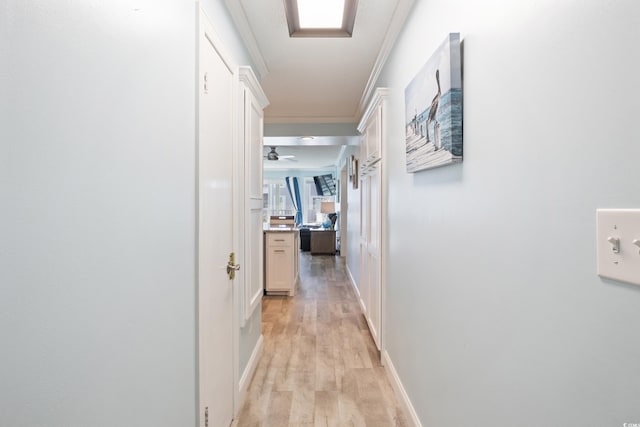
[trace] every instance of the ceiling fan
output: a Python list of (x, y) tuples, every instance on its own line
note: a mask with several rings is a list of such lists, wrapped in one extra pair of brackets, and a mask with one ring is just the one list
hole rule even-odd
[(293, 161), (297, 161), (295, 160), (294, 159), (295, 155), (280, 155), (276, 152), (276, 148), (275, 146), (271, 146), (270, 151), (264, 158), (270, 161), (286, 160)]

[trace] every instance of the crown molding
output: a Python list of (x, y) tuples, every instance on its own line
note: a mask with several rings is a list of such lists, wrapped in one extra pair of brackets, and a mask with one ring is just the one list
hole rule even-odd
[(269, 105), (269, 101), (260, 84), (251, 67), (247, 66), (240, 66), (239, 69), (239, 80), (247, 86), (254, 95), (258, 101), (262, 109)]
[(239, 0), (225, 0), (225, 4), (246, 47), (250, 56), (254, 63), (258, 76), (262, 79), (267, 75), (269, 71), (257, 43), (254, 35), (251, 29), (244, 10)]
[(368, 122), (371, 116), (375, 113), (377, 106), (389, 98), (391, 93), (389, 88), (377, 88), (373, 94), (371, 101), (368, 105), (367, 109), (365, 110), (359, 123), (357, 127), (358, 131), (362, 134), (364, 134), (367, 122)]
[(372, 95), (375, 89), (375, 85), (395, 43), (416, 0), (399, 0), (395, 9), (384, 39), (370, 75), (359, 103), (355, 116), (359, 118), (362, 114), (366, 107), (367, 102)]
[(356, 123), (360, 117), (354, 116), (269, 116), (265, 114), (265, 118), (264, 120), (266, 124), (290, 124), (327, 123)]

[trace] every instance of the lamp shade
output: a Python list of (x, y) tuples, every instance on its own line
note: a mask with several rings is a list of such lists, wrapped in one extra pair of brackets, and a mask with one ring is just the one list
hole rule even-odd
[(325, 201), (321, 202), (321, 213), (327, 214), (330, 213), (334, 213), (335, 211), (335, 203), (333, 202), (323, 202)]

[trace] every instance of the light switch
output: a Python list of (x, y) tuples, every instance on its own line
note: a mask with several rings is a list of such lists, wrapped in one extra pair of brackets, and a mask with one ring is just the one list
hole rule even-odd
[(640, 209), (597, 209), (597, 272), (599, 276), (634, 284), (640, 285)]

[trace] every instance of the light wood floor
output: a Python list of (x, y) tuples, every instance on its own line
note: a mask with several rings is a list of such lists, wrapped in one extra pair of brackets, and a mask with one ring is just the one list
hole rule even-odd
[(233, 426), (269, 426), (273, 427), (294, 426), (360, 426), (383, 427), (407, 425), (380, 361), (379, 354), (373, 342), (347, 277), (343, 258), (331, 256), (312, 256), (307, 253), (301, 253), (301, 277), (299, 290), (295, 297), (267, 296), (263, 298), (262, 330), (264, 337), (263, 354), (250, 385), (246, 402)]

